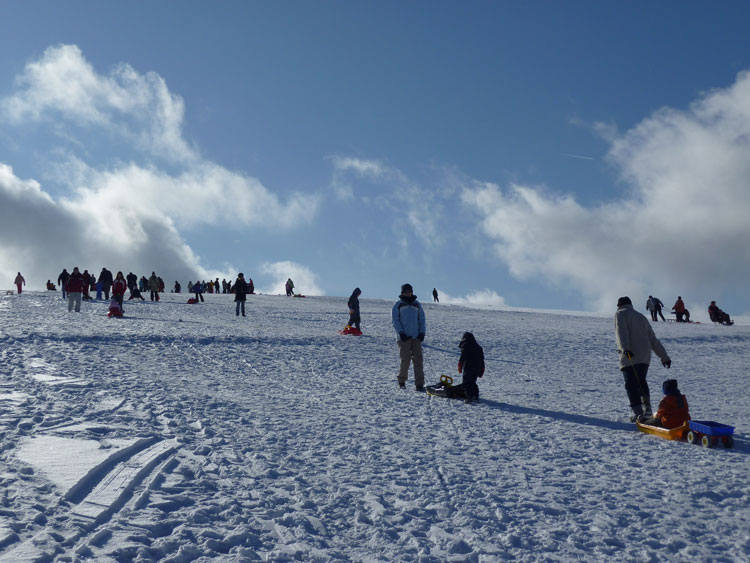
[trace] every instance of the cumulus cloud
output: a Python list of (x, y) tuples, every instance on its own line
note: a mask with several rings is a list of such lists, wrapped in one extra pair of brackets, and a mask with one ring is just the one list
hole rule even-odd
[(453, 297), (446, 293), (441, 291), (439, 297), (441, 303), (461, 305), (469, 307), (484, 308), (505, 307), (505, 299), (494, 291), (485, 288), (485, 289), (475, 291), (463, 297)]
[(62, 268), (70, 269), (76, 265), (98, 274), (102, 267), (117, 268), (127, 267), (140, 274), (156, 270), (165, 280), (182, 279), (192, 273), (207, 278), (215, 273), (198, 265), (198, 260), (168, 218), (155, 211), (150, 214), (130, 212), (126, 209), (112, 208), (98, 209), (71, 201), (56, 202), (40, 188), (38, 182), (18, 179), (9, 166), (0, 164), (0, 237), (3, 241), (0, 263), (5, 271), (22, 271), (31, 289), (41, 289), (46, 278), (55, 280)]
[[(166, 279), (225, 276), (223, 272), (205, 269), (184, 239), (182, 231), (201, 224), (225, 228), (290, 229), (310, 224), (317, 214), (320, 200), (316, 194), (293, 193), (283, 200), (250, 175), (228, 169), (202, 158), (198, 150), (183, 138), (184, 101), (168, 89), (164, 80), (154, 72), (140, 74), (127, 64), (117, 65), (107, 76), (98, 73), (75, 45), (62, 45), (48, 48), (39, 59), (28, 63), (16, 80), (14, 93), (0, 101), (0, 119), (13, 128), (35, 123), (64, 145), (54, 151), (59, 160), (50, 164), (45, 176), (68, 190), (55, 199), (36, 181), (17, 179), (9, 165), (0, 163), (0, 197), (3, 218), (0, 230), (4, 245), (0, 266), (4, 270), (24, 268), (29, 275), (27, 279), (51, 277), (50, 264), (70, 266), (72, 262), (100, 266), (122, 264), (145, 271), (160, 270)], [(143, 162), (87, 163), (85, 157), (90, 149), (113, 137), (143, 155)], [(167, 162), (169, 169), (159, 168), (154, 162)]]
[(14, 124), (21, 124), (27, 121), (38, 121), (60, 119), (77, 125), (117, 131), (135, 141), (142, 150), (159, 153), (162, 157), (177, 160), (192, 160), (198, 157), (197, 152), (182, 137), (184, 106), (182, 98), (169, 92), (164, 79), (152, 71), (142, 75), (126, 64), (117, 65), (107, 77), (98, 74), (76, 45), (59, 45), (47, 49), (40, 59), (27, 64), (23, 73), (16, 78), (17, 92), (2, 101), (0, 106), (9, 121)]
[(664, 107), (613, 141), (607, 159), (618, 168), (630, 191), (619, 200), (592, 207), (581, 206), (572, 195), (559, 195), (538, 187), (513, 184), (504, 189), (497, 185), (475, 182), (465, 188), (462, 201), (481, 217), (481, 230), (492, 241), (496, 253), (519, 279), (540, 275), (554, 283), (577, 289), (596, 310), (612, 310), (618, 294), (646, 295), (660, 291), (680, 293), (700, 305), (725, 290), (743, 289), (750, 270), (750, 222), (747, 217), (750, 196), (750, 74), (742, 72), (732, 86), (707, 93), (684, 112)]
[(286, 294), (285, 287), (287, 279), (291, 278), (294, 284), (294, 292), (306, 295), (313, 295), (320, 296), (325, 295), (324, 291), (318, 284), (318, 276), (307, 267), (292, 261), (278, 261), (280, 262), (267, 263), (261, 264), (261, 271), (265, 274), (272, 276), (272, 281), (269, 287), (260, 290), (261, 293), (278, 294)]

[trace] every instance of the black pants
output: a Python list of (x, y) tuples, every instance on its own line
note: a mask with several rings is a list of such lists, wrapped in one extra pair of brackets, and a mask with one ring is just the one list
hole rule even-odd
[(243, 300), (237, 300), (236, 303), (236, 315), (239, 316), (241, 309), (242, 316), (245, 316), (245, 301)]
[(648, 364), (634, 364), (636, 365), (627, 366), (621, 369), (624, 376), (624, 381), (625, 387), (630, 403), (631, 408), (635, 414), (642, 414), (642, 403), (650, 404), (650, 393), (646, 379), (649, 366)]
[(195, 298), (196, 302), (200, 301), (201, 302), (205, 302), (202, 293), (197, 292), (196, 294), (195, 292)]
[(358, 329), (360, 329), (360, 324), (361, 320), (359, 314), (350, 314), (350, 317), (348, 323), (349, 326), (353, 326), (357, 328)]
[(152, 291), (154, 290), (150, 291), (150, 300), (153, 301), (159, 301), (159, 298), (158, 291)]

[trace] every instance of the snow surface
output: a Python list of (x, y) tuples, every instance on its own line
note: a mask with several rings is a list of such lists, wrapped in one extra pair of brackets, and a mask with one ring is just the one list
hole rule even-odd
[(390, 320), (392, 302), (362, 299), (363, 337), (337, 335), (348, 317), (345, 298), (291, 298), (267, 295), (248, 296), (248, 318), (236, 317), (231, 295), (207, 295), (205, 304), (186, 305), (187, 295), (164, 295), (160, 303), (125, 303), (126, 319), (107, 319), (108, 302), (84, 303), (80, 314), (69, 313), (58, 292), (0, 295), (0, 561), (48, 560), (279, 561), (746, 561), (750, 559), (750, 503), (747, 366), (750, 362), (750, 326), (656, 323), (653, 327), (675, 362), (668, 372), (655, 361), (650, 372), (651, 391), (658, 401), (662, 379), (676, 376), (695, 417), (735, 425), (735, 449), (709, 449), (642, 434), (626, 421), (627, 403), (615, 351), (612, 317), (478, 309), (424, 303), (428, 324), (425, 357), (428, 384), (454, 372), (461, 332), (471, 329), (486, 352), (488, 372), (479, 382), (482, 403), (470, 405), (415, 393), (411, 379), (406, 391), (396, 389), (397, 350)]

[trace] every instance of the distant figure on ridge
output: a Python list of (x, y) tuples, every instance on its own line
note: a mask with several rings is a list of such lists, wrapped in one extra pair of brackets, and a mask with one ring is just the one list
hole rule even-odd
[(437, 303), (439, 303), (439, 301), (438, 292), (436, 288), (433, 288), (432, 294), (433, 296), (433, 301)]
[(680, 295), (677, 299), (672, 309), (676, 316), (676, 322), (690, 322), (690, 312), (686, 307)]
[(121, 271), (118, 271), (112, 285), (112, 298), (118, 302), (121, 311), (124, 311), (123, 305), (124, 297), (125, 292), (127, 288), (127, 281)]
[(148, 286), (150, 293), (150, 300), (159, 302), (159, 296), (160, 284), (159, 279), (153, 271), (148, 281)]
[(711, 321), (729, 326), (733, 325), (734, 323), (730, 318), (729, 314), (728, 314), (722, 310), (717, 306), (715, 301), (711, 301), (711, 303), (708, 308), (708, 311)]
[(234, 284), (235, 292), (236, 312), (236, 316), (239, 316), (241, 311), (243, 317), (246, 316), (245, 308), (247, 288), (247, 284), (244, 278), (244, 274), (239, 272), (237, 279)]
[(666, 321), (662, 313), (663, 303), (657, 298), (650, 295), (647, 301), (646, 308), (651, 314), (652, 319), (654, 322), (658, 322), (657, 315), (662, 317), (662, 321)]
[(60, 284), (63, 299), (67, 298), (67, 282), (70, 276), (70, 275), (64, 267), (63, 270), (58, 277), (57, 282), (59, 286)]
[(293, 296), (294, 294), (294, 284), (290, 277), (288, 279), (285, 284), (286, 294), (288, 296)]
[(84, 289), (85, 283), (82, 275), (77, 267), (75, 267), (69, 277), (66, 285), (66, 289), (68, 297), (68, 312), (71, 312), (75, 306), (75, 312), (80, 312), (82, 296)]
[(20, 272), (18, 272), (14, 282), (16, 284), (17, 288), (17, 293), (20, 294), (22, 293), (22, 285), (26, 284), (24, 277), (22, 276)]

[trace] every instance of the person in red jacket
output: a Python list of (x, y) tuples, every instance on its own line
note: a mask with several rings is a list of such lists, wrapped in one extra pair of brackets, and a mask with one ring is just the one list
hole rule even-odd
[(681, 426), (687, 421), (691, 419), (688, 403), (685, 395), (681, 394), (675, 379), (668, 379), (663, 382), (662, 389), (665, 396), (660, 403), (658, 409), (653, 418), (649, 419), (645, 423), (671, 429)]
[(672, 309), (676, 316), (676, 322), (690, 322), (690, 314), (686, 307), (680, 295), (677, 299)]
[(84, 279), (78, 268), (76, 266), (67, 281), (66, 285), (66, 289), (68, 296), (68, 311), (71, 312), (75, 305), (75, 311), (80, 313), (82, 294), (85, 290), (85, 284)]
[(121, 271), (118, 271), (114, 280), (112, 284), (112, 296), (119, 304), (121, 310), (123, 310), (124, 295), (127, 288), (127, 281)]

